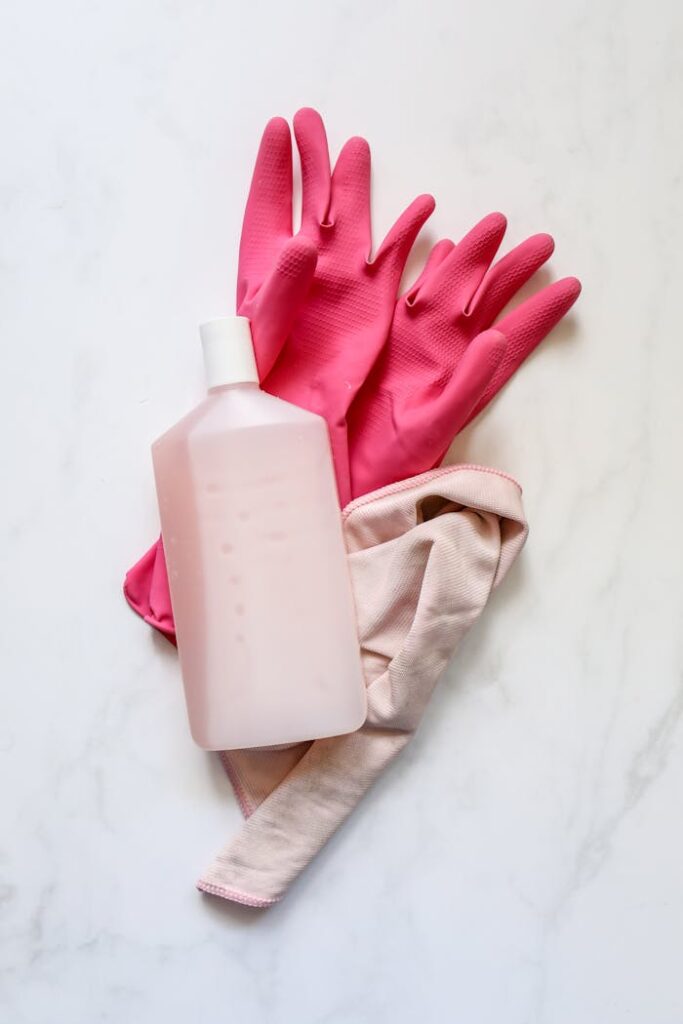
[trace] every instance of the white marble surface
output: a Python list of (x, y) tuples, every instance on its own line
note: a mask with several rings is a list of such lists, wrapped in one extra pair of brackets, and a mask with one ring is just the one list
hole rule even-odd
[[(519, 0), (515, 3), (290, 2), (7, 0), (0, 15), (2, 424), (1, 952), (0, 1019), (8, 1024), (184, 1023), (297, 1024), (679, 1024), (683, 1021), (682, 610), (683, 159), (681, 131), (683, 16), (677, 3)], [(309, 103), (324, 111), (335, 147), (353, 132), (367, 135), (375, 151), (377, 236), (412, 194), (431, 189), (439, 200), (431, 234), (459, 234), (491, 208), (509, 215), (511, 243), (540, 228), (557, 236), (553, 274), (577, 273), (586, 286), (576, 313), (454, 449), (454, 456), (498, 465), (522, 480), (532, 532), (524, 556), (455, 660), (414, 745), (280, 906), (261, 914), (202, 897), (193, 889), (197, 873), (238, 825), (239, 813), (220, 769), (188, 741), (175, 655), (131, 614), (120, 597), (121, 574), (156, 532), (148, 443), (197, 397), (202, 383), (195, 323), (230, 308), (241, 210), (258, 135), (267, 117)]]

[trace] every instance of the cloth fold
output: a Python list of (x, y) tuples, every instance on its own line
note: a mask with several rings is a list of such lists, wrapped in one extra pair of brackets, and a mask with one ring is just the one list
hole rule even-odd
[(386, 488), (351, 503), (343, 514), (369, 704), (367, 723), (355, 733), (280, 750), (224, 752), (223, 761), (248, 820), (199, 880), (198, 887), (203, 891), (252, 906), (267, 906), (281, 899), (293, 881), (347, 817), (371, 785), (408, 742), (418, 724), (438, 678), (465, 632), (475, 621), (521, 549), (527, 534), (519, 486), (507, 476), (478, 467), (446, 467)]

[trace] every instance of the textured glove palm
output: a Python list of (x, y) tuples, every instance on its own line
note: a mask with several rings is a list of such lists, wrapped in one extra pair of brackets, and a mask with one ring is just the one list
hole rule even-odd
[(352, 469), (352, 493), (356, 496), (438, 465), (457, 433), (489, 403), (526, 358), (566, 314), (580, 293), (580, 283), (571, 277), (547, 286), (495, 323), (500, 313), (552, 254), (554, 246), (551, 236), (542, 233), (528, 239), (491, 266), (507, 227), (503, 214), (493, 213), (476, 225), (457, 246), (445, 239), (434, 247), (421, 276), (397, 302), (388, 341), (349, 413), (350, 462)]

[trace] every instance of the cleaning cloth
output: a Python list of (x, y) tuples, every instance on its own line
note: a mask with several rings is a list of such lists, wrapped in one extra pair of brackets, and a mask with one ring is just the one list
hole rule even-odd
[(365, 792), (412, 738), (437, 680), (465, 632), (480, 615), (493, 589), (499, 585), (523, 545), (527, 531), (518, 484), (506, 476), (478, 467), (448, 467), (379, 491), (352, 503), (344, 512), (344, 524), (368, 696), (368, 715), (365, 725), (356, 733), (281, 750), (225, 752), (224, 762), (248, 819), (237, 836), (216, 858), (197, 884), (205, 892), (254, 906), (267, 906), (281, 899), (292, 882), (352, 811)]

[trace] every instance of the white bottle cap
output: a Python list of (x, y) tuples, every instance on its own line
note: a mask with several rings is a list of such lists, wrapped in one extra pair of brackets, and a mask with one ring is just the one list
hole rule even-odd
[(200, 325), (200, 336), (202, 344), (207, 384), (209, 389), (224, 385), (259, 381), (254, 352), (250, 324), (248, 318), (235, 316), (214, 319)]

